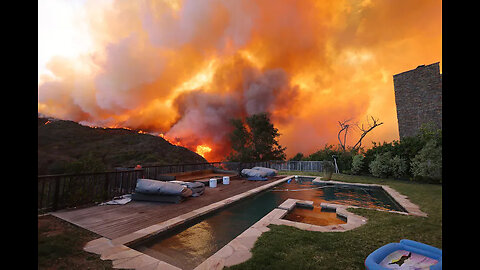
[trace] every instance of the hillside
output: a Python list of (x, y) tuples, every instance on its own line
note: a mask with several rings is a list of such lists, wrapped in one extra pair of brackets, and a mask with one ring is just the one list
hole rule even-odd
[(94, 164), (90, 166), (83, 166), (82, 170), (99, 170), (111, 170), (117, 167), (132, 167), (138, 164), (144, 165), (176, 164), (183, 163), (197, 163), (208, 162), (201, 156), (183, 147), (173, 145), (160, 137), (147, 134), (140, 134), (135, 131), (119, 128), (95, 128), (84, 126), (72, 121), (51, 119), (38, 116), (38, 175), (68, 172), (75, 164)]

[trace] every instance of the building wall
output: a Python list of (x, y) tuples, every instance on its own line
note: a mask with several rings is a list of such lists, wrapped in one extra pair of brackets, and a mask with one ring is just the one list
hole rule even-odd
[(395, 96), (400, 139), (418, 134), (419, 128), (426, 123), (433, 123), (437, 128), (442, 128), (442, 77), (440, 70), (439, 62), (428, 65), (422, 65), (412, 70), (397, 74), (393, 76)]

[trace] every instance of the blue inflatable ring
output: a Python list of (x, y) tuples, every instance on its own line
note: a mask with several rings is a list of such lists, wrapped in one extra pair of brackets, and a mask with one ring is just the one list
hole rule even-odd
[(387, 268), (380, 265), (381, 262), (389, 255), (398, 250), (402, 250), (410, 252), (409, 256), (405, 256), (405, 258), (409, 258), (411, 253), (412, 253), (427, 257), (439, 261), (435, 264), (430, 266), (431, 270), (442, 270), (442, 250), (435, 247), (418, 242), (406, 239), (402, 239), (399, 243), (390, 243), (379, 248), (366, 257), (365, 264), (366, 269), (371, 270), (387, 270), (393, 268)]

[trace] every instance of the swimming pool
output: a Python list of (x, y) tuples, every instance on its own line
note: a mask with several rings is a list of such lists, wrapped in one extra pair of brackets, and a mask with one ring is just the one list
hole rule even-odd
[[(325, 184), (317, 185), (312, 183), (313, 177), (298, 177), (230, 205), (190, 221), (157, 236), (137, 244), (132, 248), (153, 257), (184, 269), (193, 269), (252, 225), (278, 206), (288, 198), (314, 201), (314, 207), (320, 207), (321, 202), (326, 202), (397, 211), (401, 211), (393, 200), (380, 188), (351, 186), (347, 185), (331, 185)], [(319, 215), (318, 210), (314, 215)]]

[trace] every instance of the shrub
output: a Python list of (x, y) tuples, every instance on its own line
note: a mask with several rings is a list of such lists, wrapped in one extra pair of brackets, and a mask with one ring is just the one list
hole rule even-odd
[[(436, 143), (437, 147), (442, 145), (442, 133), (441, 129), (436, 129), (433, 125), (425, 124), (420, 128), (420, 132), (414, 136), (404, 138), (400, 141), (395, 140), (389, 143), (383, 142), (383, 144), (372, 142), (374, 146), (365, 152), (365, 160), (364, 158), (365, 167), (370, 168), (370, 164), (376, 159), (377, 155), (388, 152), (390, 152), (393, 157), (397, 156), (405, 161), (406, 170), (403, 176), (411, 177), (414, 176), (411, 166), (414, 158), (425, 146), (427, 143), (432, 141)], [(401, 167), (396, 168), (396, 170), (404, 170), (403, 166), (403, 162), (396, 160), (402, 164), (397, 164)], [(397, 176), (394, 177), (400, 177), (397, 172)], [(392, 175), (394, 169), (392, 169)]]
[(333, 162), (332, 156), (335, 155), (338, 168), (342, 172), (348, 172), (351, 168), (353, 155), (351, 151), (344, 151), (338, 146), (336, 147), (332, 145), (325, 145), (324, 148), (317, 151), (302, 159), (303, 160), (313, 161), (317, 161), (328, 160)]
[(352, 159), (352, 163), (351, 172), (354, 174), (360, 174), (363, 170), (365, 166), (365, 161), (364, 163), (365, 156), (358, 154), (359, 155), (354, 155)]
[(408, 173), (408, 166), (406, 160), (397, 155), (393, 157), (393, 158), (391, 161), (391, 165), (392, 173), (395, 178), (400, 178), (404, 176)]
[(408, 172), (407, 161), (403, 158), (397, 155), (393, 156), (391, 152), (384, 152), (386, 153), (377, 154), (375, 159), (369, 164), (370, 173), (374, 176), (382, 178), (386, 178), (390, 177), (399, 178), (405, 176)]
[(389, 177), (392, 173), (391, 166), (391, 161), (392, 157), (391, 152), (387, 152), (379, 154), (376, 155), (374, 160), (370, 163), (369, 167), (370, 171), (371, 174), (376, 177), (385, 178)]
[(420, 181), (429, 182), (441, 183), (442, 173), (442, 146), (437, 144), (436, 140), (431, 140), (426, 144), (412, 160), (411, 165), (411, 171), (414, 177), (414, 180)]

